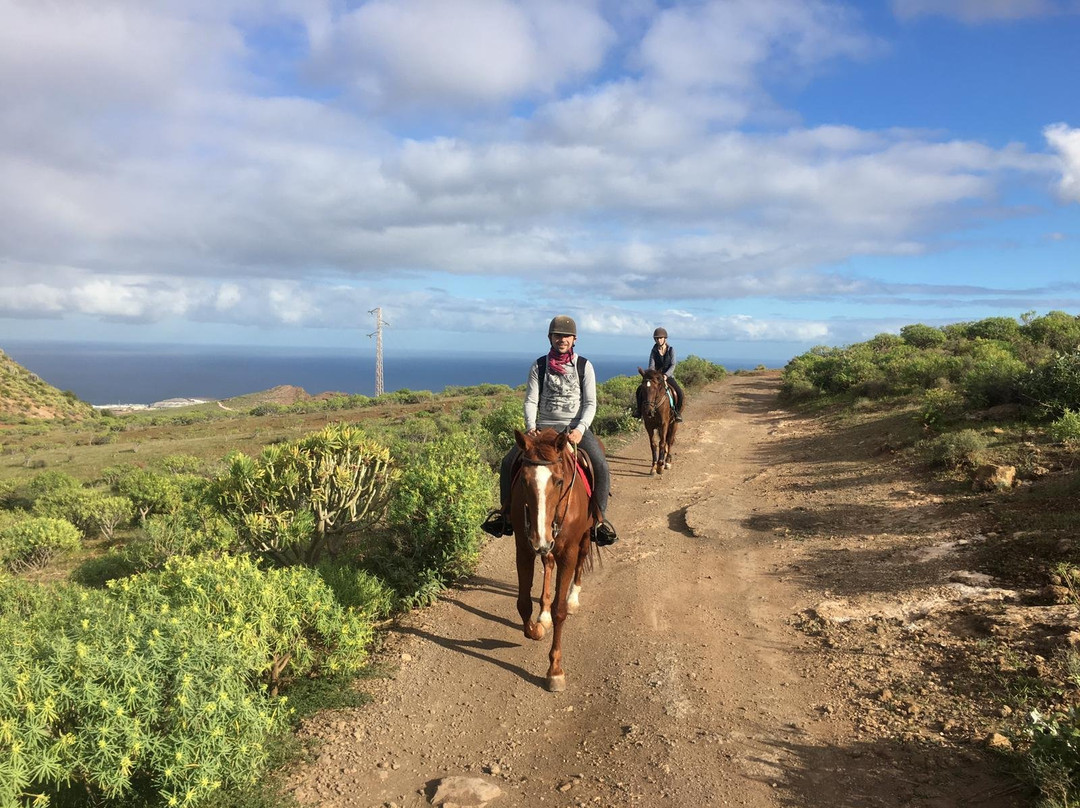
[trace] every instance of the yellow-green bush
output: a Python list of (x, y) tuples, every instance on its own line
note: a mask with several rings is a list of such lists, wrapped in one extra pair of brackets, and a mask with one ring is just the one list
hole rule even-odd
[(78, 529), (67, 520), (36, 516), (20, 520), (0, 530), (0, 563), (10, 570), (19, 571), (44, 567), (53, 558), (60, 553), (79, 549), (81, 535)]

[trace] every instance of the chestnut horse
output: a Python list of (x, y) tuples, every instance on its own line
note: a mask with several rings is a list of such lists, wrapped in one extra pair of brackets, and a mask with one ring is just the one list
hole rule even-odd
[[(568, 613), (577, 612), (582, 573), (591, 552), (591, 529), (595, 521), (590, 507), (588, 490), (567, 433), (545, 428), (534, 438), (515, 430), (515, 440), (521, 452), (521, 465), (511, 489), (510, 512), (515, 537), (518, 584), (517, 605), (526, 637), (535, 640), (543, 638), (546, 628), (554, 627), (545, 686), (551, 691), (565, 690), (565, 676), (562, 666), (562, 627)], [(544, 567), (538, 623), (532, 620), (532, 591), (535, 563), (538, 554)]]
[(672, 449), (678, 425), (669, 395), (669, 388), (665, 374), (658, 370), (643, 370), (639, 366), (638, 370), (643, 379), (639, 389), (639, 399), (642, 403), (641, 414), (649, 439), (652, 456), (651, 475), (661, 475), (664, 469), (671, 469)]

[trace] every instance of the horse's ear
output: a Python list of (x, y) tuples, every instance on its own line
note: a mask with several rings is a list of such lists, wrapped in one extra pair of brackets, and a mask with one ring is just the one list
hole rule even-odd
[(643, 370), (639, 365), (638, 370), (639, 374), (643, 377), (645, 376), (646, 372), (647, 371)]
[(560, 453), (564, 450), (569, 441), (569, 434), (567, 431), (563, 431), (558, 434), (556, 441), (556, 448)]
[(516, 445), (523, 451), (527, 448), (526, 439), (522, 432), (516, 429), (514, 431), (514, 436)]

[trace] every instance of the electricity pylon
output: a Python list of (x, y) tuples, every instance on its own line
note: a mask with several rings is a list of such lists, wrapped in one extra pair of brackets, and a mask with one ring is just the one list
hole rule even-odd
[(376, 339), (376, 358), (375, 381), (375, 396), (383, 395), (384, 389), (383, 362), (383, 353), (382, 332), (383, 324), (381, 312), (381, 306), (369, 311), (369, 313), (374, 314), (376, 319), (376, 330), (368, 335), (370, 339), (373, 335)]

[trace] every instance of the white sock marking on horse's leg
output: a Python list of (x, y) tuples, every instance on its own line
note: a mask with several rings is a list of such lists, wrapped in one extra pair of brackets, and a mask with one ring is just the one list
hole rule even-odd
[(539, 622), (546, 627), (552, 627), (552, 620), (551, 615), (549, 611), (545, 610), (540, 614), (539, 618)]
[(578, 584), (572, 584), (567, 599), (568, 611), (572, 613), (576, 612), (579, 607), (579, 595), (581, 588)]

